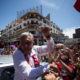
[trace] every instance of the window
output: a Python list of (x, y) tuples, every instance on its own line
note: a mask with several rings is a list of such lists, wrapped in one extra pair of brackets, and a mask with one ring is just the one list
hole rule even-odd
[(34, 18), (34, 16), (35, 15), (31, 14), (31, 18)]
[(29, 24), (29, 21), (27, 21), (27, 24)]
[(36, 31), (30, 31), (30, 33), (35, 34), (36, 34)]
[(38, 16), (38, 19), (40, 19), (40, 16)]
[(38, 24), (38, 21), (36, 21), (36, 24)]
[(38, 24), (41, 26), (42, 26), (42, 23)]
[(28, 19), (26, 18), (25, 16), (24, 20)]
[(25, 26), (28, 24), (26, 23), (22, 24)]
[(35, 21), (31, 20), (31, 24), (34, 24), (34, 22)]
[(19, 28), (22, 28), (21, 24)]
[(13, 30), (16, 31), (16, 29)]

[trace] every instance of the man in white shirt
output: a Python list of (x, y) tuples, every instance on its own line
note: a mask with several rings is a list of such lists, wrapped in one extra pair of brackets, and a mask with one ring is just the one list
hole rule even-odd
[(41, 30), (45, 36), (47, 40), (46, 45), (39, 46), (35, 45), (33, 45), (33, 35), (31, 33), (27, 32), (22, 33), (20, 39), (20, 47), (19, 45), (18, 49), (16, 49), (13, 55), (14, 66), (15, 70), (14, 80), (36, 80), (36, 76), (37, 77), (43, 74), (48, 71), (49, 71), (50, 67), (52, 67), (55, 65), (51, 64), (47, 64), (43, 66), (39, 66), (39, 64), (38, 57), (36, 56), (40, 56), (45, 55), (49, 53), (53, 50), (54, 46), (54, 42), (52, 38), (50, 36), (50, 32), (49, 28), (45, 27), (41, 29)]

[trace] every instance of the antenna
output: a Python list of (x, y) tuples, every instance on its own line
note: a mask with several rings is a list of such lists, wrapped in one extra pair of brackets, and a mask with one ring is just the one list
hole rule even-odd
[(41, 14), (42, 16), (42, 5), (40, 6)]
[(18, 20), (21, 16), (25, 15), (25, 14), (33, 9), (37, 11), (42, 15), (42, 5), (38, 6), (37, 6), (29, 9), (17, 11), (17, 18)]

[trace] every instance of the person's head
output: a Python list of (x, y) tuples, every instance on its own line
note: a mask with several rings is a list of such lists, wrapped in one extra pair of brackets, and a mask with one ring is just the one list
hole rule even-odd
[(32, 34), (28, 32), (25, 32), (21, 34), (20, 38), (20, 42), (22, 49), (23, 50), (25, 54), (30, 54), (33, 46), (33, 35)]
[(62, 56), (61, 54), (61, 59), (64, 63), (68, 64), (66, 63), (69, 63), (69, 55), (65, 54), (64, 54)]

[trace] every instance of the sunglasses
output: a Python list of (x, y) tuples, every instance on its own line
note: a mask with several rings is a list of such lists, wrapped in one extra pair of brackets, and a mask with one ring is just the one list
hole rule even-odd
[(22, 43), (24, 44), (22, 45), (30, 45), (34, 42), (32, 41), (27, 41)]

